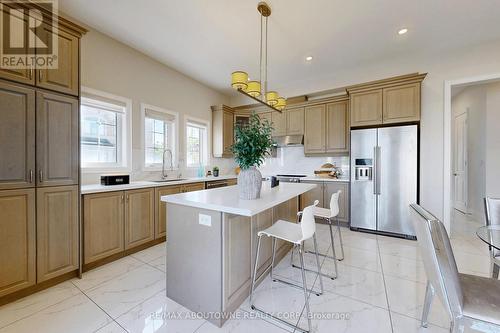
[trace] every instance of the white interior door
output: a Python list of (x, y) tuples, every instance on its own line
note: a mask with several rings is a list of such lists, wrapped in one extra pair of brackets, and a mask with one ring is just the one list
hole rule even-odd
[(467, 144), (468, 140), (467, 135), (467, 122), (468, 114), (466, 112), (455, 116), (454, 123), (455, 136), (454, 139), (454, 160), (453, 165), (454, 175), (454, 207), (458, 210), (467, 213), (468, 201), (468, 177), (467, 173), (468, 167), (467, 156), (468, 158)]

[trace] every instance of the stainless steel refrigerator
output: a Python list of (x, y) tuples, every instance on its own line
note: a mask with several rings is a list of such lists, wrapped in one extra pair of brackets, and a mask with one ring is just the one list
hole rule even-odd
[(417, 125), (389, 127), (355, 130), (351, 130), (351, 189), (350, 193), (351, 217), (351, 229), (359, 229), (400, 236), (408, 238), (415, 238), (415, 233), (412, 226), (409, 214), (409, 204), (417, 203), (418, 197), (418, 130)]

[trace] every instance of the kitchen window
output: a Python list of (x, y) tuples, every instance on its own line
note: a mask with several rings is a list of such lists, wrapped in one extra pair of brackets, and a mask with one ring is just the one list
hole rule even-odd
[(97, 171), (122, 169), (127, 167), (127, 136), (128, 112), (127, 103), (119, 100), (113, 100), (109, 98), (92, 94), (92, 97), (82, 97), (81, 102), (81, 135), (80, 139), (81, 151), (81, 164), (84, 169)]
[(149, 170), (159, 170), (163, 164), (163, 156), (166, 149), (172, 153), (165, 156), (165, 162), (167, 167), (177, 167), (176, 158), (176, 139), (177, 121), (178, 117), (177, 113), (172, 112), (156, 107), (142, 104), (141, 106), (144, 122), (144, 143), (143, 147), (144, 151), (144, 169)]
[(200, 165), (207, 166), (208, 155), (208, 151), (207, 124), (195, 121), (188, 120), (186, 124), (186, 153), (187, 151), (186, 161), (187, 167), (199, 167)]

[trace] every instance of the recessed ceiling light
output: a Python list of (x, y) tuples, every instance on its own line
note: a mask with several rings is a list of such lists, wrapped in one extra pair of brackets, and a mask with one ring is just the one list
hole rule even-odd
[(313, 57), (312, 56), (308, 56), (304, 59), (306, 59), (306, 61), (312, 61)]
[(403, 35), (407, 33), (408, 31), (408, 29), (407, 28), (403, 28), (399, 30), (398, 33), (399, 35)]

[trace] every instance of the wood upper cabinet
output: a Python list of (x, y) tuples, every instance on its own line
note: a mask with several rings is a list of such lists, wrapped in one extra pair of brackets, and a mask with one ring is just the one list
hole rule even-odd
[(125, 249), (129, 249), (148, 242), (154, 240), (155, 234), (154, 222), (155, 218), (154, 199), (155, 201), (154, 189), (150, 188), (131, 190), (125, 192)]
[(311, 153), (325, 153), (326, 144), (325, 125), (325, 114), (326, 110), (325, 105), (315, 105), (311, 106), (305, 107), (305, 134), (304, 151), (306, 154)]
[(298, 108), (288, 109), (284, 112), (286, 116), (286, 135), (300, 135), (304, 134), (304, 107)]
[(261, 120), (261, 121), (265, 121), (266, 119), (274, 128), (272, 120), (272, 112), (267, 112), (265, 113), (259, 113), (258, 115)]
[(326, 105), (326, 152), (336, 153), (341, 152), (349, 152), (349, 124), (348, 101), (339, 101), (341, 102), (330, 103)]
[(156, 203), (155, 208), (155, 239), (161, 238), (166, 236), (167, 232), (167, 204), (161, 201), (161, 196), (181, 193), (181, 186), (166, 186), (164, 187), (159, 187), (155, 189), (155, 198)]
[[(2, 4), (2, 24), (10, 29), (9, 34), (15, 40), (23, 43), (23, 46), (19, 48), (16, 47), (16, 54), (23, 54), (30, 55), (28, 40), (29, 27), (29, 19), (27, 15), (23, 15), (18, 11), (9, 11), (10, 8), (7, 2)], [(0, 66), (0, 78), (14, 81), (26, 84), (34, 85), (35, 83), (34, 67), (18, 69), (2, 68)], [(4, 35), (8, 30), (4, 30)]]
[(339, 210), (338, 219), (345, 222), (349, 220), (349, 184), (342, 182), (324, 182), (324, 208), (330, 208), (330, 202), (332, 194), (333, 194), (340, 190), (341, 192), (339, 196)]
[(1, 81), (0, 84), (0, 183), (0, 189), (6, 189), (34, 187), (35, 159), (35, 143), (36, 139), (35, 130), (35, 90), (15, 84)]
[(78, 215), (78, 186), (46, 187), (37, 189), (37, 282), (39, 283), (61, 275), (78, 269), (79, 258)]
[(383, 93), (382, 89), (373, 90), (353, 93), (351, 95), (351, 106), (350, 104), (351, 112), (351, 127), (362, 126), (367, 126), (381, 124), (383, 119)]
[(273, 130), (272, 135), (275, 136), (283, 136), (287, 134), (287, 128), (286, 113), (284, 112), (280, 113), (280, 112), (275, 111), (271, 113), (271, 119), (273, 126)]
[(79, 172), (79, 134), (78, 125), (79, 121), (78, 116), (78, 99), (45, 92), (37, 92), (37, 186), (48, 186), (71, 185), (78, 184)]
[(114, 254), (119, 253), (125, 250), (124, 241), (124, 192), (121, 191), (117, 192), (110, 192), (84, 195), (83, 205), (84, 243), (84, 265)]
[(57, 58), (57, 69), (37, 69), (36, 78), (36, 85), (39, 87), (56, 91), (77, 96), (79, 93), (79, 38), (65, 31), (60, 29), (57, 31), (53, 32), (50, 26), (43, 24), (39, 27), (38, 35), (42, 36), (46, 34), (53, 34), (53, 38), (57, 38), (58, 51)]
[(35, 189), (18, 189), (10, 190), (0, 191), (0, 287), (0, 297), (35, 284), (36, 280), (36, 272), (35, 253), (36, 249), (35, 218)]
[(231, 147), (234, 142), (234, 114), (232, 109), (224, 105), (219, 106), (212, 106), (212, 148), (214, 157), (232, 157)]
[(386, 88), (383, 89), (383, 124), (419, 121), (420, 119), (420, 102), (421, 98), (420, 93), (420, 83), (414, 83), (405, 85)]

